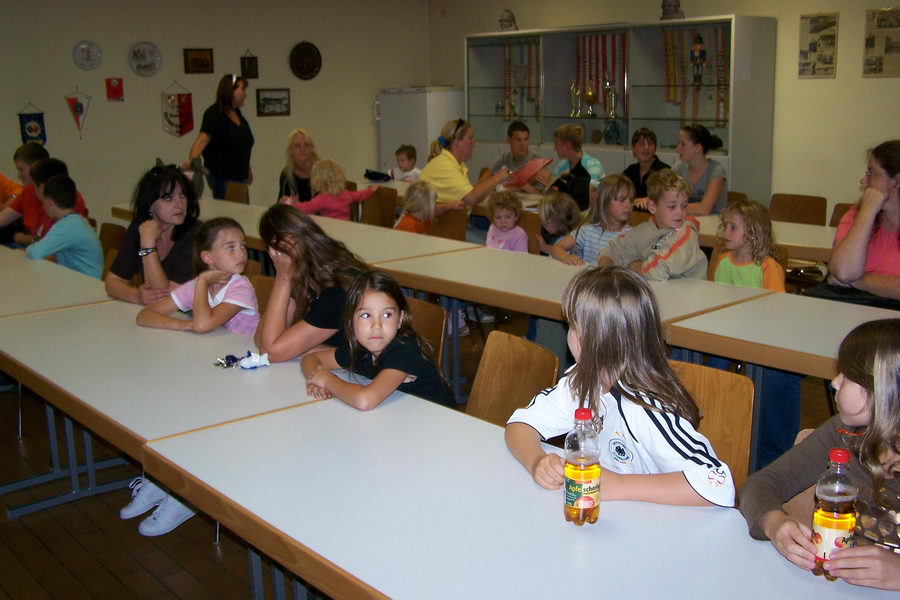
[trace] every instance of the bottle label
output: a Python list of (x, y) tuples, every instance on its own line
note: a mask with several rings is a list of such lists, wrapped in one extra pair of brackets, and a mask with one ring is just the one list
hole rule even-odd
[(835, 528), (827, 526), (830, 524), (836, 524), (833, 519), (814, 514), (812, 540), (816, 546), (816, 557), (827, 562), (834, 551), (844, 548), (853, 546), (854, 538), (854, 527), (846, 528)]
[(599, 493), (600, 487), (599, 468), (596, 476), (582, 479), (565, 477), (565, 497), (566, 505), (574, 508), (583, 509), (589, 509), (599, 505)]

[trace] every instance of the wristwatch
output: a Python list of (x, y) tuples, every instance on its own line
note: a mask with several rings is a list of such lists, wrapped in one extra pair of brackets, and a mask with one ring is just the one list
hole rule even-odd
[(149, 255), (157, 250), (155, 247), (151, 247), (147, 248), (142, 248), (137, 252), (138, 256), (142, 258)]

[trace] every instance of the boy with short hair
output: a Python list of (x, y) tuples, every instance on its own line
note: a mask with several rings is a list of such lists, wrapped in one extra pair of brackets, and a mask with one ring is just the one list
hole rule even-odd
[(37, 186), (36, 190), (46, 214), (55, 224), (46, 236), (27, 247), (26, 254), (30, 259), (41, 259), (50, 255), (55, 255), (58, 264), (99, 279), (102, 273), (104, 259), (99, 241), (89, 222), (75, 211), (77, 193), (75, 184), (67, 175), (56, 175)]
[(417, 156), (416, 150), (414, 146), (407, 144), (403, 144), (395, 151), (395, 156), (398, 166), (389, 170), (389, 174), (394, 180), (407, 182), (410, 183), (418, 181), (421, 170), (415, 167)]
[(605, 170), (601, 162), (583, 151), (584, 134), (581, 125), (570, 124), (558, 127), (554, 132), (554, 148), (560, 160), (550, 175), (545, 169), (539, 172), (537, 180), (545, 186), (549, 185), (554, 189), (567, 193), (575, 200), (581, 210), (588, 210), (590, 197), (595, 194), (605, 174)]
[[(34, 190), (30, 176), (30, 167), (39, 161), (49, 157), (47, 150), (40, 144), (36, 142), (29, 142), (18, 147), (14, 153), (13, 160), (21, 184), (17, 187), (7, 185), (7, 190), (4, 194), (0, 206), (0, 243), (5, 244), (15, 243), (15, 235), (24, 233), (25, 229), (21, 221), (21, 211), (5, 210), (12, 206), (14, 202), (19, 203), (18, 199), (23, 193), (33, 195)], [(6, 180), (14, 184), (12, 180)]]
[(699, 245), (699, 223), (686, 213), (690, 189), (689, 184), (669, 168), (653, 173), (648, 181), (648, 209), (654, 217), (612, 241), (599, 252), (598, 266), (628, 266), (651, 280), (663, 280), (682, 277), (706, 278), (707, 260)]

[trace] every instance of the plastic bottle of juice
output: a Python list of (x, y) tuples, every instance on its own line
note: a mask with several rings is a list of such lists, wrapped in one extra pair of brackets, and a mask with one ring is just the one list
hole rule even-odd
[(851, 482), (847, 474), (847, 465), (849, 461), (849, 450), (842, 448), (832, 448), (829, 453), (829, 466), (817, 483), (816, 490), (816, 508), (813, 514), (812, 540), (816, 547), (816, 565), (812, 572), (816, 575), (823, 575), (830, 581), (836, 580), (823, 567), (824, 562), (828, 561), (831, 554), (835, 550), (853, 545), (854, 531), (856, 524), (857, 514), (854, 505), (860, 489)]
[(573, 522), (578, 526), (582, 526), (586, 521), (592, 524), (597, 521), (599, 514), (600, 471), (599, 460), (599, 438), (593, 424), (593, 416), (590, 408), (580, 408), (575, 411), (576, 426), (565, 438), (565, 497), (564, 514), (567, 521)]

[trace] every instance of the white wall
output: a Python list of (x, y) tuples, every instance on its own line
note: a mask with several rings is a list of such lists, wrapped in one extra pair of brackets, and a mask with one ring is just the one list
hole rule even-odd
[[(427, 83), (427, 6), (420, 0), (384, 0), (375, 5), (364, 0), (297, 1), (269, 0), (263, 3), (225, 3), (206, 0), (191, 2), (164, 0), (148, 3), (90, 0), (75, 2), (54, 1), (33, 3), (7, 3), (3, 10), (4, 30), (0, 43), (5, 87), (0, 103), (4, 117), (0, 123), (0, 170), (13, 176), (12, 153), (21, 142), (16, 113), (30, 101), (45, 112), (50, 154), (66, 161), (95, 218), (109, 220), (109, 205), (129, 201), (136, 182), (158, 155), (166, 162), (183, 162), (199, 128), (202, 113), (214, 100), (215, 86), (224, 72), (239, 72), (239, 58), (248, 47), (259, 59), (260, 78), (252, 81), (244, 111), (256, 140), (251, 161), (256, 181), (251, 187), (251, 202), (270, 204), (277, 194), (278, 173), (283, 166), (286, 137), (291, 129), (302, 126), (313, 133), (319, 154), (342, 163), (351, 177), (376, 164), (376, 132), (372, 108), (377, 89)], [(176, 80), (192, 92), (196, 130), (178, 139), (161, 130), (160, 93)], [(315, 80), (301, 81), (289, 71), (288, 54), (293, 45), (304, 40), (317, 44), (323, 56), (323, 68)], [(163, 53), (162, 71), (149, 79), (132, 74), (126, 62), (126, 53), (133, 43), (146, 40), (156, 43)], [(256, 87), (291, 88), (291, 117), (257, 117), (255, 107)], [(185, 75), (181, 50), (193, 47), (214, 48), (215, 75)], [(84, 38), (99, 43), (104, 59), (99, 68), (89, 72), (79, 69), (70, 58), (73, 45)], [(92, 96), (81, 139), (63, 98), (76, 88)], [(124, 76), (125, 103), (106, 101), (104, 78)]]
[[(681, 4), (687, 18), (725, 14), (772, 16), (778, 19), (776, 70), (772, 190), (780, 192), (801, 193), (825, 196), (831, 205), (838, 202), (855, 202), (859, 196), (858, 181), (865, 171), (866, 150), (884, 140), (900, 137), (900, 78), (862, 79), (864, 11), (879, 6), (877, 2), (848, 0), (682, 0)], [(528, 2), (521, 0), (429, 0), (431, 75), (434, 80), (460, 85), (464, 84), (463, 47), (465, 34), (497, 30), (497, 17), (505, 7), (514, 10), (520, 29), (614, 22), (656, 21), (661, 13), (659, 0), (639, 0), (599, 3), (592, 0), (569, 0), (563, 4)], [(797, 76), (799, 16), (817, 12), (839, 12), (837, 78), (825, 80), (800, 80)]]

